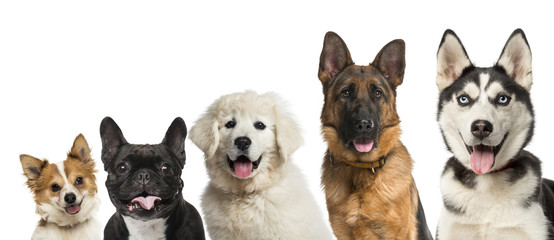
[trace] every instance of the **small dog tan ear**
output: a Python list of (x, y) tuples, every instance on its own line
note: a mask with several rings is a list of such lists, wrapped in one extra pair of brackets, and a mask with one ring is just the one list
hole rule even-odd
[(384, 74), (389, 83), (391, 83), (394, 88), (402, 84), (404, 75), (405, 63), (405, 42), (401, 39), (397, 39), (392, 41), (385, 45), (377, 55), (372, 64), (378, 67), (380, 71)]
[(287, 161), (290, 155), (298, 149), (303, 143), (303, 139), (300, 128), (294, 119), (291, 113), (288, 112), (285, 107), (286, 103), (275, 93), (267, 93), (263, 95), (270, 95), (273, 99), (274, 105), (275, 123), (275, 127), (276, 141), (279, 148), (279, 152), (283, 160)]
[(530, 48), (524, 33), (521, 29), (516, 29), (509, 38), (496, 65), (503, 67), (506, 71), (506, 73), (520, 85), (528, 91), (530, 90), (532, 83), (532, 56)]
[(337, 33), (331, 32), (327, 32), (324, 38), (324, 42), (322, 51), (320, 57), (318, 76), (322, 83), (325, 88), (331, 81), (333, 79), (348, 66), (353, 64), (349, 51), (345, 43)]
[(194, 144), (204, 152), (206, 160), (213, 157), (217, 149), (219, 142), (219, 133), (217, 117), (216, 110), (217, 112), (218, 103), (216, 102), (209, 107), (206, 113), (203, 114), (200, 119), (197, 120), (194, 126), (190, 129), (190, 133), (189, 137)]
[(75, 139), (72, 147), (68, 155), (70, 157), (76, 158), (85, 163), (92, 161), (90, 154), (91, 153), (90, 149), (86, 140), (82, 134), (79, 134)]
[(455, 80), (459, 78), (465, 68), (472, 66), (472, 64), (466, 52), (464, 47), (454, 31), (448, 29), (444, 32), (437, 55), (437, 74), (436, 83), (441, 93), (446, 87), (451, 85)]
[(20, 162), (21, 162), (24, 174), (28, 179), (30, 182), (39, 178), (41, 174), (41, 172), (44, 167), (44, 166), (49, 163), (47, 161), (43, 161), (34, 157), (27, 155), (24, 154), (20, 155)]

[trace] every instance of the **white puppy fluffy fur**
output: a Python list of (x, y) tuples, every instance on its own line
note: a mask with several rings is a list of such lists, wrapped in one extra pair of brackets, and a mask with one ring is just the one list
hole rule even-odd
[[(286, 110), (280, 97), (274, 93), (258, 94), (252, 91), (224, 95), (214, 102), (190, 130), (190, 138), (205, 154), (207, 172), (211, 180), (202, 198), (202, 208), (209, 235), (213, 239), (330, 239), (331, 235), (316, 202), (308, 189), (300, 169), (290, 161), (289, 157), (303, 142), (298, 125)], [(235, 159), (242, 154), (254, 161), (262, 157), (258, 168), (253, 170), (249, 177), (237, 178), (227, 159)], [(248, 137), (252, 141), (247, 151), (240, 151), (235, 144), (235, 139), (239, 137)], [(256, 123), (263, 123), (264, 129), (256, 128)], [(226, 124), (233, 120), (234, 126), (230, 128)]]

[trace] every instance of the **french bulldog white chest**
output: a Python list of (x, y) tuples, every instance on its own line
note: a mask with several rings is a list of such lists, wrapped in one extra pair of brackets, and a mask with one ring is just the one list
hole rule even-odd
[(122, 216), (125, 222), (127, 228), (129, 232), (129, 240), (155, 240), (157, 239), (162, 240), (166, 239), (165, 233), (166, 227), (166, 219), (162, 218), (145, 221), (137, 220), (126, 216)]

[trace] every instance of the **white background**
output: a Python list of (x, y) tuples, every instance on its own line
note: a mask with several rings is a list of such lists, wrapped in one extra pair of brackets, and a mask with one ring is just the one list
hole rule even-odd
[[(23, 153), (55, 162), (64, 159), (76, 135), (83, 132), (90, 145), (97, 164), (99, 192), (103, 202), (98, 216), (104, 224), (115, 210), (108, 198), (104, 184), (106, 177), (100, 157), (101, 148), (99, 125), (103, 117), (110, 116), (119, 124), (127, 140), (132, 143), (160, 143), (172, 119), (182, 116), (190, 128), (212, 101), (224, 94), (251, 89), (260, 92), (275, 91), (287, 99), (303, 130), (305, 144), (292, 157), (304, 172), (326, 218), (325, 200), (319, 184), (321, 162), (326, 146), (320, 134), (320, 113), (323, 101), (321, 84), (317, 77), (318, 63), (324, 35), (327, 31), (335, 31), (345, 40), (356, 63), (365, 65), (372, 61), (379, 50), (392, 39), (401, 38), (406, 41), (406, 66), (404, 82), (398, 89), (397, 105), (403, 131), (401, 138), (415, 161), (413, 173), (420, 192), (430, 228), (434, 234), (442, 204), (439, 186), (439, 178), (445, 162), (451, 154), (447, 152), (436, 121), (437, 89), (435, 83), (436, 52), (444, 30), (451, 27), (461, 39), (472, 61), (479, 66), (490, 66), (496, 61), (505, 42), (513, 30), (520, 27), (525, 31), (533, 53), (534, 82), (532, 96), (537, 118), (534, 138), (527, 148), (543, 160), (544, 177), (554, 178), (551, 148), (553, 130), (552, 97), (553, 14), (551, 5), (544, 1), (540, 4), (504, 1), (494, 3), (487, 1), (428, 2), (412, 1), (349, 2), (345, 1), (281, 1), (274, 3), (227, 1), (1, 1), (0, 7), (0, 147), (2, 194), (0, 202), (2, 207), (1, 222), (2, 233), (14, 239), (29, 239), (39, 217), (34, 212), (35, 204), (26, 186), (18, 156)], [(185, 199), (200, 209), (200, 197), (207, 182), (202, 152), (186, 139), (187, 161), (183, 174)]]

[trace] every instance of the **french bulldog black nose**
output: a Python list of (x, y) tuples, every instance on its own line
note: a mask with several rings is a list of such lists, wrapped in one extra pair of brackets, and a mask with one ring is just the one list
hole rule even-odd
[(76, 197), (74, 193), (69, 193), (64, 196), (64, 201), (69, 204), (71, 204), (75, 202), (76, 201)]
[(357, 132), (361, 132), (373, 129), (374, 125), (373, 121), (365, 119), (360, 119), (362, 120), (357, 120), (355, 123), (355, 129)]
[(141, 172), (137, 174), (137, 180), (144, 185), (148, 183), (150, 178), (148, 173), (146, 172)]
[(248, 149), (252, 142), (251, 141), (248, 137), (239, 137), (235, 139), (235, 142), (234, 142), (238, 149), (243, 151), (247, 149)]
[(473, 135), (481, 140), (482, 140), (487, 137), (492, 133), (493, 129), (493, 125), (489, 121), (483, 120), (477, 120), (472, 123), (471, 127), (471, 131)]

